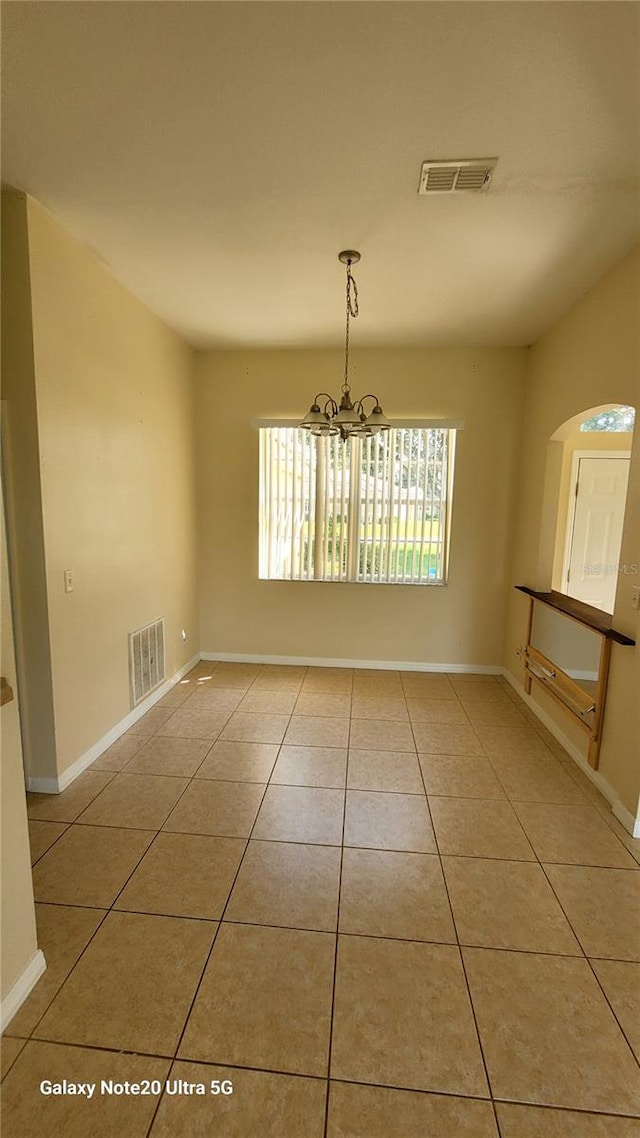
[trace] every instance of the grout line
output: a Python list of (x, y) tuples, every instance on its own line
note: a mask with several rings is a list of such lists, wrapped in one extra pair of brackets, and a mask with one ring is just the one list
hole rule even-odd
[[(33, 877), (33, 871), (35, 867), (42, 859), (58, 842), (67, 831), (74, 823), (64, 823), (60, 822), (56, 824), (64, 825), (64, 829), (54, 840), (35, 860), (31, 862), (31, 872)], [(28, 823), (42, 821), (46, 824), (52, 824), (50, 819), (34, 819), (28, 818)]]
[(347, 796), (347, 790), (349, 770), (349, 749), (352, 721), (350, 717), (347, 748), (347, 758), (345, 776), (345, 788), (343, 800), (342, 827), (342, 839), (340, 847), (340, 859), (336, 921), (333, 975), (329, 1029), (327, 1063), (327, 1077), (324, 1125), (324, 1138), (328, 1136), (331, 1069), (333, 1040), (335, 1005), (340, 927), (340, 918), (342, 883), (344, 856), (344, 845), (346, 822)]
[[(445, 873), (436, 830), (433, 820), (425, 784), (425, 796), (433, 834), (440, 865), (440, 871), (446, 895), (453, 928), (455, 933), (458, 955), (464, 980), (473, 1021), (487, 1086), (492, 1105), (495, 1124), (498, 1138), (500, 1138), (501, 1132), (498, 1116), (493, 1096), (493, 1092), (487, 1063), (482, 1044), (480, 1032), (468, 978), (464, 959), (460, 943), (459, 935), (447, 879)], [(424, 775), (420, 767), (422, 777), (424, 782)]]
[[(317, 1076), (305, 1075), (301, 1077), (299, 1073), (275, 1071), (271, 1073), (286, 1075), (291, 1078), (300, 1077), (327, 1080), (327, 1097), (325, 1107), (325, 1138), (328, 1121), (329, 1094), (331, 1066), (331, 1051), (333, 1039), (333, 1029), (337, 968), (337, 963), (339, 928), (342, 881), (342, 870), (343, 866), (344, 848), (351, 848), (346, 846), (344, 841), (345, 833), (346, 806), (347, 800), (347, 789), (352, 790), (355, 788), (339, 787), (324, 788), (320, 787), (304, 787), (304, 789), (329, 789), (342, 791), (344, 795), (343, 806), (342, 841), (340, 847), (331, 846), (327, 843), (309, 842), (281, 842), (280, 839), (259, 838), (254, 839), (253, 834), (267, 790), (271, 786), (297, 786), (300, 784), (295, 784), (283, 783), (285, 784), (274, 783), (271, 781), (277, 760), (281, 752), (282, 748), (285, 744), (271, 744), (277, 748), (276, 758), (272, 766), (270, 774), (266, 783), (253, 783), (241, 782), (237, 785), (264, 785), (264, 792), (248, 837), (243, 836), (239, 839), (244, 841), (245, 845), (243, 853), (238, 865), (233, 881), (227, 895), (227, 900), (223, 908), (220, 918), (197, 918), (176, 916), (175, 914), (157, 914), (145, 913), (140, 915), (151, 916), (160, 916), (171, 917), (175, 919), (182, 919), (206, 921), (208, 923), (217, 923), (217, 925), (210, 949), (190, 1006), (173, 1056), (147, 1056), (146, 1053), (130, 1052), (132, 1054), (143, 1054), (147, 1057), (169, 1059), (170, 1063), (170, 1071), (177, 1060), (177, 1053), (185, 1033), (191, 1014), (202, 984), (213, 950), (220, 928), (223, 922), (229, 925), (233, 924), (237, 925), (242, 924), (259, 927), (264, 926), (264, 922), (257, 922), (245, 921), (241, 922), (225, 920), (225, 915), (234, 888), (248, 849), (250, 841), (271, 841), (281, 844), (318, 846), (318, 848), (340, 848), (341, 852), (340, 859), (340, 872), (338, 894), (338, 907), (337, 926), (335, 935), (336, 943), (334, 962), (333, 987), (330, 1025), (329, 1036), (329, 1055), (327, 1072), (326, 1076)], [(422, 856), (438, 856), (447, 895), (456, 937), (455, 945), (456, 943), (461, 960), (468, 995), (478, 1038), (480, 1050), (486, 1074), (490, 1097), (493, 1104), (496, 1126), (498, 1126), (497, 1115), (495, 1109), (495, 1101), (516, 1101), (495, 1099), (492, 1091), (482, 1045), (474, 1008), (465, 967), (464, 961), (461, 950), (462, 947), (474, 947), (483, 949), (490, 951), (517, 952), (527, 954), (542, 956), (558, 957), (572, 959), (589, 959), (586, 955), (576, 956), (572, 954), (541, 952), (534, 950), (501, 948), (497, 948), (488, 945), (466, 946), (461, 945), (454, 914), (452, 909), (448, 886), (442, 863), (442, 854), (440, 850), (435, 828), (433, 827), (434, 836), (436, 847), (436, 854), (427, 854), (423, 852)], [(134, 910), (114, 909), (115, 904), (132, 877), (137, 871), (141, 863), (155, 842), (160, 833), (181, 833), (181, 831), (173, 831), (165, 830), (161, 827), (154, 831), (154, 836), (150, 843), (142, 853), (136, 865), (132, 871), (109, 908), (104, 911), (104, 917), (99, 923), (94, 932), (85, 946), (67, 975), (62, 982), (49, 1002), (45, 1011), (26, 1039), (33, 1039), (33, 1033), (51, 1006), (51, 1005), (73, 973), (79, 961), (86, 951), (104, 922), (111, 911), (120, 912), (137, 912)], [(169, 814), (161, 826), (164, 826), (175, 807), (192, 783), (196, 785), (202, 785), (203, 782), (236, 782), (232, 779), (226, 780), (205, 780), (197, 778), (197, 771), (192, 776), (183, 776), (177, 775), (161, 776), (151, 775), (150, 777), (186, 778), (187, 781), (178, 799), (169, 812)], [(72, 825), (91, 825), (91, 823), (81, 822), (80, 819), (82, 815), (91, 803), (87, 803), (82, 810), (75, 821), (70, 823), (66, 823), (65, 829), (52, 844), (37, 860), (40, 861), (58, 842)], [(544, 873), (544, 867), (534, 849), (532, 852), (534, 856), (532, 860), (505, 858), (488, 858), (485, 860), (491, 860), (511, 862), (516, 861), (523, 864), (536, 864), (540, 865)], [(589, 962), (591, 969), (609, 1007), (616, 1023), (620, 1028), (622, 1034), (628, 1045), (628, 1041), (625, 1034), (609, 1001), (590, 961)], [(424, 794), (429, 812), (429, 802), (430, 798), (467, 798), (463, 795), (428, 795), (426, 792), (426, 786), (424, 783), (424, 773), (419, 763), (421, 776), (425, 789)], [(54, 1042), (59, 1045), (74, 1046), (99, 1051), (117, 1051), (116, 1047), (112, 1049), (103, 1047), (80, 1044), (63, 1043), (59, 1040)], [(227, 1067), (232, 1069), (245, 1070), (268, 1070), (265, 1068), (246, 1068), (240, 1065), (224, 1063), (212, 1063), (208, 1062), (202, 1065), (210, 1066)], [(376, 939), (392, 941), (400, 941), (409, 940), (409, 938), (385, 937), (376, 936), (372, 937), (371, 934), (361, 933), (349, 933), (350, 936), (359, 936), (366, 937), (370, 939)], [(210, 744), (208, 749), (197, 770), (199, 770), (206, 759), (213, 749), (217, 741), (228, 742), (236, 742), (231, 740), (220, 740), (219, 734), (214, 740), (199, 740), (202, 742), (206, 742)], [(112, 777), (109, 781), (91, 800), (92, 803), (111, 784), (113, 780), (119, 773), (123, 773), (122, 768), (118, 771), (112, 772), (104, 772), (100, 771), (99, 773), (112, 773)], [(141, 741), (141, 745), (138, 751), (142, 749), (147, 743), (152, 742), (155, 737), (161, 737), (161, 727), (156, 736), (146, 737), (140, 736)], [(257, 681), (262, 673), (261, 667), (247, 689), (243, 689), (243, 693), (242, 698), (244, 698)], [(563, 907), (556, 895), (545, 872), (545, 880), (547, 880), (571, 929), (575, 932)], [(592, 1115), (594, 1112), (585, 1110), (578, 1107), (567, 1108), (553, 1107), (549, 1109), (564, 1109)], [(406, 795), (408, 792), (398, 791), (366, 791), (365, 789), (364, 793), (381, 793)], [(358, 1080), (340, 1079), (333, 1081), (348, 1083), (352, 1082), (357, 1085), (372, 1086), (377, 1086), (383, 1084), (358, 1084)], [(465, 857), (480, 860), (486, 859), (477, 855), (467, 855), (453, 854), (446, 856), (457, 857)], [(56, 902), (42, 901), (37, 903), (39, 904), (66, 907), (64, 902)], [(148, 1130), (147, 1136), (153, 1126), (162, 1096), (161, 1095), (159, 1100)], [(216, 838), (234, 838), (238, 841), (238, 834), (234, 835), (204, 835)], [(144, 830), (144, 827), (133, 827), (119, 826), (117, 827), (102, 827), (109, 829), (115, 828)], [(495, 771), (491, 762), (491, 758), (487, 753), (481, 740), (480, 741), (483, 755), (487, 757), (490, 764)], [(432, 941), (410, 941), (410, 943), (428, 943), (439, 944), (452, 942)], [(72, 905), (67, 907), (86, 908), (92, 910), (101, 909), (101, 906), (74, 906)], [(381, 851), (376, 847), (353, 847), (356, 848), (373, 848), (380, 852), (407, 852), (416, 853), (419, 851)], [(428, 1091), (420, 1091), (417, 1093), (442, 1094), (446, 1094), (446, 1092), (430, 1090)], [(452, 1097), (473, 1098), (482, 1096), (471, 1096), (458, 1093)], [(318, 694), (330, 696), (345, 693), (319, 692), (313, 694)], [(348, 782), (349, 745), (347, 745), (347, 775), (345, 781)], [(267, 692), (271, 691), (286, 690), (284, 689), (262, 689), (258, 688), (254, 690)], [(289, 725), (295, 714), (295, 704), (294, 709), (287, 718)], [(304, 684), (304, 678), (297, 693), (297, 700), (302, 693), (302, 689)], [(303, 930), (315, 932), (330, 933), (332, 930), (321, 929), (323, 930)], [(621, 868), (626, 868), (628, 867), (621, 867), (597, 866), (596, 868), (606, 869)], [(58, 821), (58, 819), (43, 819), (39, 818), (32, 821)], [(265, 927), (282, 928), (286, 928), (290, 926), (275, 925), (275, 926), (266, 925)], [(392, 1089), (416, 1090), (416, 1088), (389, 1087)], [(507, 794), (507, 800), (513, 808), (514, 801)], [(409, 719), (409, 723), (413, 734), (414, 721)], [(622, 841), (618, 839), (625, 852), (629, 852)], [(582, 952), (584, 952), (579, 938), (575, 937)], [(171, 710), (172, 712), (184, 708), (184, 704)], [(475, 735), (479, 738), (478, 734), (473, 723), (471, 725)], [(455, 690), (453, 697), (459, 701), (459, 694)], [(218, 665), (215, 663), (210, 666), (212, 673)], [(349, 719), (349, 735), (351, 731), (352, 716)], [(624, 1115), (617, 1115), (614, 1113), (611, 1117), (631, 1117)], [(202, 1061), (194, 1060), (185, 1060), (183, 1061), (197, 1063)], [(580, 868), (589, 868), (582, 863), (578, 863)], [(485, 800), (475, 798), (469, 800), (480, 802)], [(539, 805), (555, 805), (552, 803), (544, 802)], [(390, 720), (389, 722), (405, 723), (406, 721), (396, 721)], [(190, 836), (194, 836), (192, 831), (185, 832)], [(549, 862), (548, 864), (568, 864), (562, 862), (558, 863)], [(176, 736), (165, 736), (165, 738), (179, 738)], [(390, 752), (380, 751), (380, 756)], [(127, 761), (130, 762), (135, 758), (135, 754)], [(596, 811), (597, 807), (593, 804), (588, 802)], [(404, 684), (401, 676), (402, 689), (404, 692)], [(255, 714), (258, 716), (262, 713), (247, 713), (244, 714)], [(305, 678), (308, 674), (308, 669), (305, 669)], [(501, 799), (499, 800), (491, 799), (488, 801), (504, 801)], [(422, 754), (427, 752), (418, 752), (416, 746), (416, 753)], [(5, 1034), (10, 1034), (10, 1026)], [(354, 686), (352, 673), (352, 692)], [(229, 718), (236, 712), (229, 713)], [(555, 754), (556, 761), (561, 762)], [(139, 772), (127, 772), (131, 774), (136, 774)], [(501, 782), (496, 772), (495, 772), (499, 782)], [(417, 793), (414, 797), (421, 797)], [(268, 665), (263, 667), (269, 669)], [(355, 789), (355, 793), (360, 792)], [(633, 867), (631, 871), (636, 871)], [(332, 718), (330, 717), (320, 717), (323, 718)], [(405, 699), (407, 698), (405, 690)], [(414, 736), (414, 745), (415, 743), (415, 734)], [(406, 752), (412, 754), (415, 752)], [(539, 1105), (547, 1105), (545, 1104), (536, 1104)], [(486, 1097), (483, 1101), (487, 1101)], [(592, 959), (599, 959), (595, 957)]]
[[(25, 1044), (32, 1043), (42, 1043), (48, 1046), (119, 1055), (128, 1055), (142, 1059), (161, 1060), (169, 1064), (169, 1074), (176, 1062), (207, 1068), (222, 1068), (240, 1072), (266, 1073), (290, 1079), (302, 1079), (325, 1083), (327, 1076), (281, 1070), (282, 1069), (191, 1059), (176, 1059), (170, 1055), (136, 1051), (125, 1051), (112, 1047), (73, 1043), (56, 1040), (32, 1039), (14, 1036)], [(402, 1091), (424, 1096), (434, 1096), (487, 1103), (491, 1101), (488, 1096), (471, 1095), (464, 1092), (411, 1087), (402, 1085), (381, 1083), (368, 1083), (360, 1080), (341, 1077), (329, 1081), (336, 1083), (373, 1089), (379, 1088), (392, 1091)], [(602, 1119), (613, 1118), (637, 1121), (636, 1115), (613, 1111), (601, 1112), (582, 1107), (524, 1101), (496, 1096), (495, 1103), (557, 1112), (572, 1113)], [(19, 1054), (11, 1065), (19, 1059)]]
[[(253, 823), (245, 844), (245, 848), (239, 862), (215, 931), (213, 936), (211, 945), (192, 998), (174, 1052), (172, 1064), (178, 1060), (178, 1053), (205, 977), (233, 890), (238, 879), (251, 838), (254, 830), (268, 789), (269, 783), (264, 784), (264, 791), (254, 817)], [(165, 1093), (163, 1088), (146, 1133), (148, 1138), (153, 1126)], [(288, 716), (289, 723), (292, 716)], [(194, 781), (193, 777), (190, 782)]]
[(601, 981), (592, 963), (592, 959), (612, 959), (594, 956), (590, 957), (569, 916), (560, 897), (546, 871), (545, 865), (540, 861), (540, 867), (575, 938), (583, 951), (585, 959), (597, 984), (626, 1043), (637, 1066), (640, 1067), (640, 1057), (636, 1053), (624, 1029)]

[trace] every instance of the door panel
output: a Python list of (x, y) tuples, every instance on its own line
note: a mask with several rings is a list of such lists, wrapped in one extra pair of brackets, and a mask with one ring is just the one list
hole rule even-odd
[(578, 459), (578, 479), (568, 572), (567, 591), (568, 595), (612, 613), (614, 606), (629, 470), (629, 459), (626, 455), (608, 456), (600, 458), (586, 457)]

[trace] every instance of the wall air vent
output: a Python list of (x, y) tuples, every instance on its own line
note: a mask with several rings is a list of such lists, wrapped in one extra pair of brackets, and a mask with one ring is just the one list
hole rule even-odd
[(160, 619), (129, 634), (129, 659), (131, 694), (131, 704), (134, 708), (143, 699), (163, 682), (165, 677), (164, 638), (164, 620)]
[(425, 196), (432, 193), (479, 192), (488, 189), (498, 158), (487, 158), (489, 159), (426, 161), (422, 163), (418, 193)]

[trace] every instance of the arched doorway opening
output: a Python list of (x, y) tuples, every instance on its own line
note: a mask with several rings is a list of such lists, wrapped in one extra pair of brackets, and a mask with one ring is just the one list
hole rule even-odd
[(553, 434), (551, 441), (556, 444), (557, 506), (551, 584), (556, 591), (613, 614), (618, 580), (625, 567), (621, 564), (620, 553), (635, 416), (634, 407), (616, 404), (589, 408), (566, 422)]

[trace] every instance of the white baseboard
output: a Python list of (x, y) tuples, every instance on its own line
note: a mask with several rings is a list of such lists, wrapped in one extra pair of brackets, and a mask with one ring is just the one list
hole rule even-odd
[(0, 1031), (3, 1033), (47, 967), (45, 958), (42, 950), (37, 950), (33, 957), (7, 995), (2, 1001), (0, 1007)]
[(291, 656), (202, 652), (201, 659), (209, 661), (327, 667), (428, 672), (449, 673), (481, 673), (491, 675), (502, 675), (503, 669), (498, 665), (431, 663), (424, 662), (335, 658), (319, 657)]
[(29, 777), (28, 788), (31, 792), (56, 794), (62, 791), (68, 786), (82, 773), (122, 735), (128, 730), (169, 691), (199, 662), (200, 657), (198, 654), (161, 685), (116, 725), (67, 768), (56, 778)]
[(564, 734), (556, 722), (524, 689), (518, 680), (508, 669), (504, 668), (503, 673), (507, 680), (526, 704), (574, 760), (580, 769), (590, 780), (611, 805), (612, 811), (628, 832), (635, 838), (640, 837), (640, 821), (623, 805), (614, 789), (600, 772), (591, 767), (586, 758), (572, 740)]

